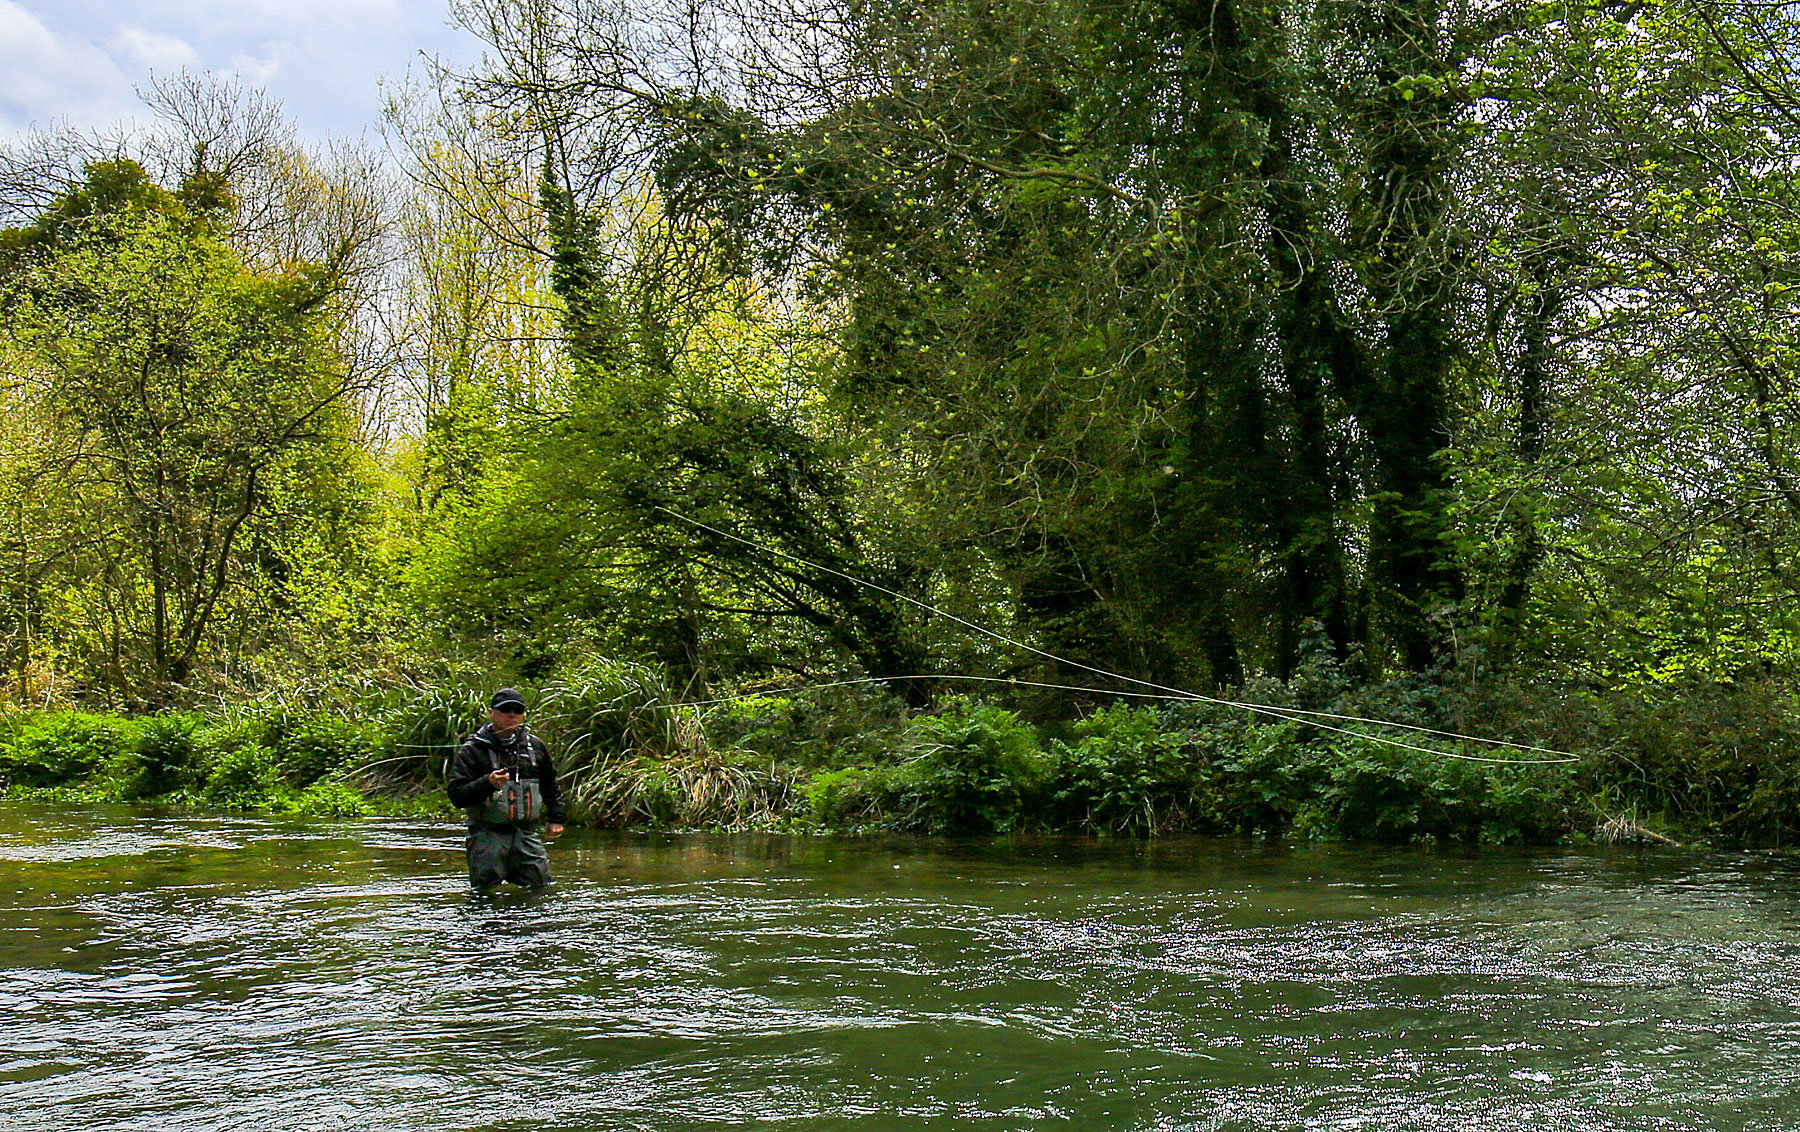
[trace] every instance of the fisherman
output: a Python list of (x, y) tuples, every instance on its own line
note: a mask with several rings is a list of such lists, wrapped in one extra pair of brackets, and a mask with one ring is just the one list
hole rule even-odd
[(551, 880), (543, 835), (553, 839), (563, 832), (565, 811), (557, 779), (544, 742), (524, 725), (526, 705), (517, 688), (501, 688), (490, 698), (489, 721), (463, 742), (446, 777), (449, 798), (469, 814), (467, 857), (471, 885), (478, 891), (489, 891), (506, 880), (534, 892), (543, 890)]

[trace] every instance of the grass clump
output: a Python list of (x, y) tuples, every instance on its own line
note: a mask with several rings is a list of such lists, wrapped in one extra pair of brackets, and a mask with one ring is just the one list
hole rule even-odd
[(675, 829), (765, 829), (785, 824), (799, 800), (797, 774), (754, 756), (723, 756), (710, 752), (663, 759), (637, 758), (613, 762), (590, 770), (565, 789), (573, 816), (590, 824), (607, 827), (646, 826)]

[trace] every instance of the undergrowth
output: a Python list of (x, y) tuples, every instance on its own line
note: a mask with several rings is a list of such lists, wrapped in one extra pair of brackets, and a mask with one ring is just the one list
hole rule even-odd
[[(1674, 837), (1731, 845), (1789, 847), (1800, 835), (1800, 726), (1793, 693), (1771, 686), (1701, 686), (1673, 695), (1492, 685), (1452, 691), (1416, 680), (1353, 690), (1309, 672), (1290, 684), (1262, 683), (1239, 694), (1275, 706), (1326, 710), (1582, 753), (1569, 765), (1507, 765), (1470, 759), (1539, 757), (1418, 732), (1376, 731), (1358, 723), (1336, 732), (1204, 702), (1103, 706), (1073, 720), (1041, 726), (999, 703), (946, 697), (932, 711), (912, 712), (878, 686), (794, 692), (755, 691), (702, 708), (681, 704), (660, 672), (647, 666), (600, 661), (528, 691), (531, 726), (549, 741), (574, 822), (605, 827), (886, 831), (939, 835), (989, 835), (1036, 830), (1139, 837), (1194, 833), (1394, 842), (1546, 843), (1570, 837), (1653, 842)], [(474, 678), (132, 717), (73, 709), (0, 715), (0, 786), (8, 795), (340, 816), (381, 813), (454, 816), (441, 790), (446, 760), (484, 714), (487, 681)]]

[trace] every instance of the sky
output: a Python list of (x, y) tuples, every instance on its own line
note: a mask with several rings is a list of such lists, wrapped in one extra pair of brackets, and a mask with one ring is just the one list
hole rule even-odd
[(380, 83), (402, 81), (409, 68), (419, 75), (424, 54), (466, 65), (480, 58), (481, 44), (471, 34), (450, 27), (446, 0), (0, 0), (0, 141), (35, 127), (50, 129), (67, 124), (85, 132), (150, 118), (134, 92), (152, 75), (188, 71), (240, 77), (245, 86), (260, 87), (283, 104), (285, 115), (305, 141), (377, 136), (383, 98)]

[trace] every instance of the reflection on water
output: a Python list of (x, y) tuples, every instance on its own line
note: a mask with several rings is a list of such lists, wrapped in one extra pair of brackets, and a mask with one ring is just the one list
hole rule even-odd
[(759, 1125), (786, 1129), (1507, 1130), (1800, 1128), (1800, 867), (1759, 857), (1365, 850), (1202, 841), (1141, 844), (857, 842), (794, 838), (568, 836), (552, 850), (560, 885), (550, 896), (473, 898), (462, 888), (459, 830), (425, 823), (304, 825), (76, 810), (0, 816), (0, 1109), (18, 1129), (707, 1129)]

